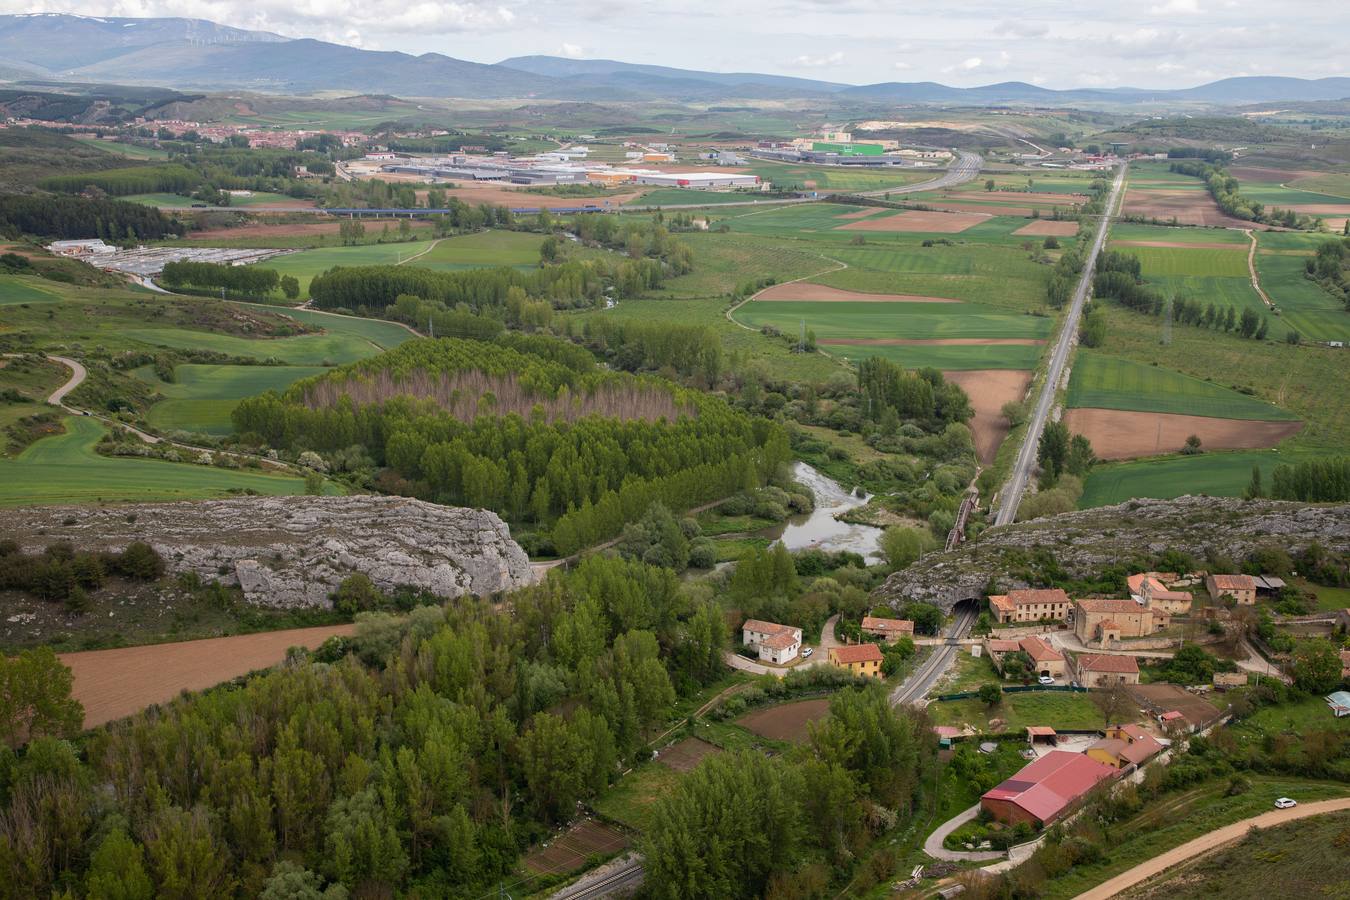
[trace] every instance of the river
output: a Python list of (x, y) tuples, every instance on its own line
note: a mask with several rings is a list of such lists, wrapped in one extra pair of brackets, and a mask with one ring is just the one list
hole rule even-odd
[(872, 495), (856, 496), (848, 492), (837, 482), (802, 461), (794, 464), (794, 476), (798, 482), (809, 488), (814, 498), (815, 508), (811, 514), (792, 517), (786, 524), (766, 532), (767, 536), (779, 539), (791, 551), (815, 548), (831, 552), (848, 551), (862, 555), (869, 564), (881, 561), (880, 542), (883, 530), (873, 526), (842, 522), (834, 517), (847, 511), (865, 505)]

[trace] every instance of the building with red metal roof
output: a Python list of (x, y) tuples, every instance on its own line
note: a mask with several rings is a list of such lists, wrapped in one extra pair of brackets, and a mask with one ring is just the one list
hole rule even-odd
[(980, 805), (996, 819), (1012, 824), (1027, 822), (1039, 828), (1057, 821), (1100, 783), (1115, 776), (1116, 770), (1079, 753), (1054, 750), (1028, 764), (1011, 777), (984, 794)]

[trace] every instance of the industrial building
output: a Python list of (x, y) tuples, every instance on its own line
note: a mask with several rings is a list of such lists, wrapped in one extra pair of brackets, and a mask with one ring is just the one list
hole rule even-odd
[(1059, 750), (1054, 750), (1028, 764), (1011, 777), (984, 794), (980, 806), (997, 820), (1011, 824), (1027, 822), (1040, 829), (1061, 818), (1099, 784), (1115, 776), (1117, 770), (1082, 754)]

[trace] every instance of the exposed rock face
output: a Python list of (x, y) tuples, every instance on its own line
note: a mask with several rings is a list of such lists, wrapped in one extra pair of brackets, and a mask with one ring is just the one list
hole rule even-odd
[(1209, 550), (1239, 560), (1261, 547), (1278, 547), (1294, 554), (1315, 541), (1336, 552), (1350, 551), (1350, 505), (1310, 506), (1289, 502), (1187, 496), (1169, 501), (1144, 499), (987, 530), (979, 539), (950, 552), (930, 554), (905, 570), (892, 574), (875, 592), (881, 600), (897, 605), (916, 600), (933, 603), (949, 613), (962, 600), (984, 598), (986, 586), (992, 578), (1001, 590), (1046, 586), (1033, 576), (1042, 563), (1036, 556), (1049, 557), (1072, 578), (1090, 577), (1113, 565), (1128, 565), (1142, 571), (1167, 549), (1192, 555), (1203, 564)]
[(275, 607), (325, 607), (342, 579), (355, 572), (365, 573), (382, 591), (411, 587), (447, 597), (512, 590), (532, 582), (529, 560), (495, 512), (442, 506), (397, 496), (256, 498), (97, 507), (35, 507), (4, 511), (5, 531), (30, 551), (66, 539), (78, 548), (120, 550), (133, 541), (149, 542), (164, 558), (171, 572), (195, 572), (201, 579), (240, 585), (248, 602)]

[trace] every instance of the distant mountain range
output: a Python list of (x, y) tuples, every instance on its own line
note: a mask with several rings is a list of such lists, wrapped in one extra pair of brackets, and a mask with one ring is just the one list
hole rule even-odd
[(199, 19), (90, 17), (60, 14), (0, 15), (0, 81), (30, 78), (159, 85), (200, 90), (247, 90), (269, 93), (307, 94), (330, 91), (476, 99), (504, 98), (614, 101), (656, 99), (692, 101), (821, 98), (864, 105), (918, 103), (964, 104), (1111, 105), (1186, 103), (1224, 105), (1285, 101), (1300, 102), (1350, 98), (1350, 78), (1240, 77), (1178, 90), (1150, 90), (1130, 88), (1054, 90), (1016, 81), (963, 89), (930, 82), (854, 85), (792, 77), (751, 73), (717, 73), (599, 59), (585, 60), (545, 56), (515, 57), (496, 64), (474, 63), (435, 53), (418, 55), (366, 50), (309, 39), (291, 39), (271, 33), (238, 29)]

